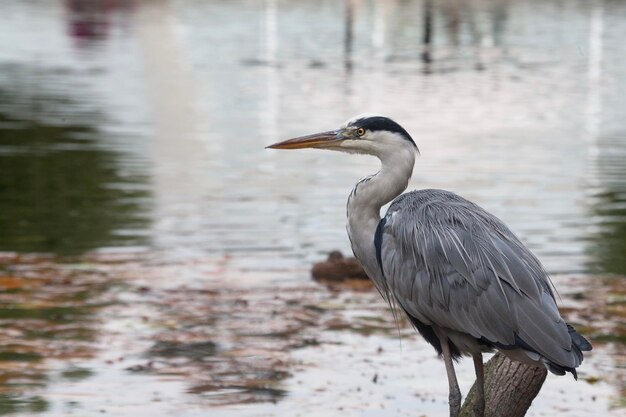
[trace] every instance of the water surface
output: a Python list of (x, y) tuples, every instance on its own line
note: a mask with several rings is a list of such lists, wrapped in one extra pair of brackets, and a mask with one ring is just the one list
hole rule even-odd
[[(612, 1), (335, 2), (231, 1), (49, 1), (15, 2), (0, 0), (0, 319), (5, 327), (0, 336), (0, 413), (66, 415), (105, 412), (120, 415), (218, 412), (230, 416), (292, 415), (295, 408), (305, 415), (363, 415), (446, 414), (446, 387), (442, 367), (427, 344), (402, 326), (402, 349), (393, 319), (373, 292), (335, 292), (309, 280), (308, 267), (334, 249), (350, 252), (344, 228), (346, 198), (356, 180), (377, 170), (376, 160), (321, 151), (283, 152), (264, 150), (265, 145), (287, 137), (333, 128), (352, 115), (375, 111), (395, 117), (411, 133), (422, 152), (409, 188), (445, 188), (470, 198), (502, 218), (542, 260), (563, 296), (564, 314), (593, 338), (596, 348), (583, 365), (580, 382), (550, 376), (530, 415), (620, 415), (624, 402), (624, 280), (626, 272), (626, 56), (624, 52), (626, 5)], [(473, 379), (470, 365), (463, 363), (458, 371), (465, 392)]]

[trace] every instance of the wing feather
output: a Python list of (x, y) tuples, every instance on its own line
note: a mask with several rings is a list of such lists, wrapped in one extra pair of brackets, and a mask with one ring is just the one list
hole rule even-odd
[(566, 325), (560, 317), (547, 273), (535, 257), (501, 221), (478, 206), (452, 193), (440, 190), (422, 190), (402, 195), (390, 207), (377, 232), (377, 256), (388, 290), (396, 301), (412, 316), (427, 325), (435, 325), (470, 334), (477, 339), (486, 340), (500, 346), (515, 346), (519, 340), (546, 358), (562, 366), (573, 367), (578, 364), (572, 352), (572, 340)]

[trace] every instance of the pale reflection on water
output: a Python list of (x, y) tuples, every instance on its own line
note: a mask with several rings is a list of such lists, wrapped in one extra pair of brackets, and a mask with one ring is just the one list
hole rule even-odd
[[(225, 281), (270, 300), (268, 286), (279, 285), (286, 291), (309, 285), (307, 267), (333, 249), (350, 252), (344, 229), (345, 201), (355, 181), (377, 169), (376, 160), (318, 151), (276, 152), (263, 147), (285, 137), (331, 128), (357, 113), (378, 112), (393, 116), (411, 132), (421, 151), (410, 188), (446, 188), (474, 200), (509, 223), (565, 288), (572, 284), (560, 275), (584, 277), (575, 291), (585, 292), (585, 280), (595, 274), (626, 274), (626, 249), (626, 56), (624, 52), (626, 5), (613, 1), (577, 2), (503, 1), (322, 2), (240, 1), (111, 1), (85, 0), (14, 2), (0, 2), (0, 251), (72, 255), (79, 265), (85, 252), (97, 254), (87, 262), (100, 265), (100, 254), (137, 253), (127, 292), (116, 287), (122, 320), (103, 307), (103, 328), (117, 335), (115, 351), (152, 352), (169, 332), (141, 329), (142, 341), (130, 349), (124, 343), (142, 316), (163, 316), (171, 287), (223, 288)], [(275, 379), (293, 381), (286, 386), (251, 388), (253, 401), (277, 400), (281, 408), (231, 409), (233, 415), (268, 415), (302, 403), (332, 415), (335, 408), (304, 399), (297, 378), (316, 382), (334, 368), (325, 357), (341, 358), (360, 343), (396, 349), (397, 339), (383, 331), (359, 338), (321, 325), (307, 330), (324, 345), (302, 349), (275, 360), (290, 362)], [(17, 395), (4, 410), (61, 413), (59, 404), (73, 401), (63, 383), (53, 383), (25, 407)], [(226, 371), (219, 377), (190, 384), (206, 388), (192, 400), (172, 394), (171, 404), (191, 401), (201, 409), (217, 395), (241, 388)], [(600, 399), (566, 415), (602, 410), (619, 401), (624, 379), (620, 374), (611, 382), (592, 386)], [(603, 374), (623, 363), (622, 344), (603, 347), (590, 361), (590, 375)], [(115, 390), (121, 374), (102, 366), (100, 353), (93, 353), (89, 366), (96, 371), (85, 383), (104, 384)], [(442, 375), (427, 346), (412, 337), (406, 344), (416, 344), (431, 380)], [(415, 377), (404, 374), (396, 350), (387, 358), (399, 391)], [(10, 257), (0, 273), (22, 278), (23, 261)], [(157, 298), (135, 298), (135, 281), (156, 290)], [(169, 268), (172, 276), (154, 278), (153, 256)], [(623, 343), (623, 315), (615, 315), (608, 321)], [(561, 402), (543, 400), (535, 414), (548, 413)], [(372, 300), (360, 294), (352, 309), (364, 312)], [(412, 392), (407, 390), (396, 407), (409, 412)], [(227, 327), (215, 341), (218, 345), (241, 330)], [(545, 390), (554, 395), (567, 383), (551, 380)], [(287, 347), (270, 340), (260, 355)], [(429, 415), (445, 414), (445, 404), (423, 409)], [(310, 290), (323, 300), (333, 296), (314, 284)], [(445, 398), (445, 383), (429, 392), (434, 398)], [(361, 352), (349, 366), (360, 367), (370, 354)], [(211, 371), (192, 361), (180, 369)], [(197, 332), (211, 338), (212, 325), (205, 323)], [(580, 396), (589, 394), (580, 384), (570, 386)], [(182, 375), (170, 389), (185, 390)], [(200, 319), (180, 313), (177, 323)], [(347, 374), (343, 383), (352, 384), (359, 375)], [(87, 343), (102, 344), (90, 331)], [(79, 400), (97, 409), (101, 401)], [(344, 403), (357, 416), (359, 405)], [(207, 317), (221, 317), (219, 312), (206, 311)], [(115, 271), (103, 275), (118, 282)], [(376, 400), (390, 394), (382, 388)], [(303, 371), (302, 363), (318, 364)], [(467, 384), (472, 372), (461, 373)]]

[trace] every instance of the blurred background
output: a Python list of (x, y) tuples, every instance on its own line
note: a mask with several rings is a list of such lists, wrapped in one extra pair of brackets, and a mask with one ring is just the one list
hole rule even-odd
[[(389, 0), (385, 1), (189, 0), (0, 0), (0, 415), (229, 416), (446, 416), (448, 412), (445, 372), (433, 349), (402, 322), (398, 325), (375, 291), (339, 290), (311, 281), (309, 267), (335, 249), (351, 253), (344, 226), (346, 199), (356, 180), (377, 170), (376, 160), (321, 151), (281, 152), (265, 150), (266, 145), (288, 137), (334, 128), (357, 113), (376, 112), (393, 117), (411, 133), (421, 151), (409, 188), (443, 188), (460, 193), (502, 218), (546, 265), (559, 291), (563, 315), (595, 343), (579, 372), (580, 379), (550, 376), (528, 414), (534, 416), (623, 416), (626, 409), (626, 2), (615, 0)], [(470, 360), (457, 367), (462, 390), (466, 393), (474, 378)]]

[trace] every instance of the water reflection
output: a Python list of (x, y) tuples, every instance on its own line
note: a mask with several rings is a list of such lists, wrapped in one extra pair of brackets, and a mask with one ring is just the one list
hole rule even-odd
[(353, 65), (351, 55), (352, 55), (354, 30), (354, 20), (355, 6), (354, 1), (350, 0), (345, 0), (345, 13), (344, 36), (344, 67), (347, 72), (351, 70)]
[(110, 18), (108, 10), (112, 2), (108, 1), (65, 0), (69, 14), (69, 29), (70, 35), (79, 41), (79, 45), (84, 45), (96, 40), (103, 39), (107, 36), (109, 30)]
[(592, 218), (597, 231), (590, 237), (594, 243), (589, 248), (591, 256), (590, 267), (595, 271), (622, 275), (626, 276), (626, 171), (623, 164), (626, 159), (626, 134), (617, 134), (599, 138), (600, 147), (595, 158), (595, 167), (598, 180), (593, 197)]
[(596, 244), (592, 248), (592, 253), (595, 259), (592, 265), (595, 269), (599, 271), (623, 275), (626, 275), (626, 223), (624, 220), (626, 217), (626, 188), (619, 191), (611, 190), (596, 196), (598, 203), (596, 210), (595, 215), (600, 216), (602, 219), (599, 225), (600, 230), (594, 238)]
[(422, 42), (422, 49), (421, 58), (424, 64), (426, 65), (424, 71), (426, 73), (430, 72), (428, 66), (432, 61), (432, 41), (433, 33), (432, 35), (433, 27), (433, 5), (432, 0), (424, 0), (423, 23), (424, 32)]
[(110, 305), (112, 299), (106, 294), (113, 284), (112, 277), (104, 280), (102, 274), (84, 268), (60, 267), (50, 257), (34, 256), (8, 256), (0, 258), (0, 354), (0, 414), (45, 412), (49, 407), (49, 401), (39, 394), (51, 383), (62, 379), (80, 380), (91, 376), (91, 370), (73, 366), (73, 362), (92, 357), (95, 352), (94, 343), (98, 335), (97, 330), (99, 323), (95, 313), (104, 306)]
[[(23, 118), (24, 114), (18, 114), (23, 107), (32, 108), (17, 93), (0, 89), (0, 100), (4, 109), (13, 109), (11, 114), (0, 109), (0, 217), (0, 251), (39, 252), (67, 254), (112, 246), (140, 245), (145, 243), (145, 233), (136, 231), (146, 229), (148, 222), (145, 214), (149, 196), (145, 175), (124, 175), (117, 164), (118, 154), (100, 145), (100, 135), (96, 126), (88, 124), (85, 117), (80, 123), (53, 122), (38, 118), (37, 112), (31, 112), (31, 118)], [(43, 109), (72, 105), (66, 98), (35, 96), (27, 98), (33, 105)], [(91, 115), (93, 121), (97, 120), (98, 115)]]

